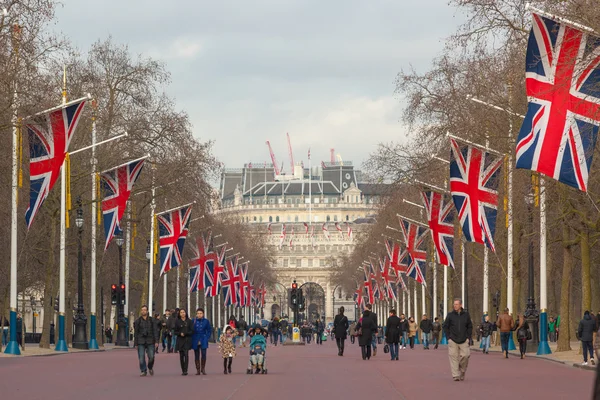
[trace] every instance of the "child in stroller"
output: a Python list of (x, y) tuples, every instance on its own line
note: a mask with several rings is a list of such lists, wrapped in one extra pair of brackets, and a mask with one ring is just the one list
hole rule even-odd
[(257, 326), (249, 332), (251, 336), (250, 345), (250, 355), (247, 374), (267, 374), (266, 363), (266, 332), (261, 327)]

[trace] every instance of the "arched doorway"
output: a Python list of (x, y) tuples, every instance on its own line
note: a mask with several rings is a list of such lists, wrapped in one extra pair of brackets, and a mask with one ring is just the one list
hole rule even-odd
[(273, 304), (271, 307), (271, 319), (272, 319), (277, 316), (278, 317), (282, 316), (281, 315), (280, 311), (281, 311), (279, 304)]
[(304, 318), (312, 322), (313, 322), (318, 318), (323, 321), (325, 320), (325, 291), (319, 284), (312, 282), (308, 282), (300, 286), (302, 290), (303, 301), (300, 311), (304, 314)]

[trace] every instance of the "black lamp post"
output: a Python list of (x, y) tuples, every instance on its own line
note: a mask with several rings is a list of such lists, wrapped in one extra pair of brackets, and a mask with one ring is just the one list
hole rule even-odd
[(83, 265), (82, 242), (82, 235), (84, 222), (81, 198), (78, 196), (77, 203), (77, 208), (75, 221), (78, 231), (78, 301), (75, 318), (74, 316), (75, 333), (73, 341), (73, 348), (82, 349), (89, 349), (89, 344), (87, 338), (87, 319), (84, 311), (83, 296), (83, 278), (82, 273)]
[(34, 296), (31, 296), (30, 298), (30, 302), (32, 311), (33, 325), (33, 333), (35, 336), (36, 332), (36, 304), (37, 306), (36, 301)]
[(532, 334), (532, 340), (529, 341), (527, 348), (527, 352), (537, 352), (539, 341), (538, 324), (539, 312), (537, 309), (534, 296), (534, 245), (533, 236), (535, 230), (533, 220), (533, 209), (534, 195), (533, 193), (525, 197), (528, 205), (530, 232), (530, 239), (528, 249), (528, 298), (524, 315)]
[(123, 236), (121, 231), (115, 238), (115, 241), (118, 247), (119, 251), (119, 286), (117, 290), (117, 301), (118, 317), (117, 321), (118, 323), (117, 340), (115, 344), (117, 346), (129, 346), (128, 338), (127, 337), (128, 335), (124, 312), (124, 300), (125, 302), (123, 287), (123, 276), (122, 253), (122, 248), (124, 241)]

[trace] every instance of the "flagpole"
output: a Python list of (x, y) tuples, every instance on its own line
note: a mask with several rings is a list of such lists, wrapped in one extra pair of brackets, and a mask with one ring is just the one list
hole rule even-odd
[(431, 319), (434, 320), (438, 312), (437, 309), (437, 269), (435, 261), (432, 262), (433, 276), (433, 291), (432, 308), (432, 312)]
[(179, 308), (180, 306), (180, 269), (182, 268), (177, 268), (177, 272), (176, 277), (177, 280), (176, 285), (176, 308)]
[[(448, 308), (448, 266), (443, 266), (444, 274), (443, 294), (443, 298), (442, 302), (443, 308), (441, 318), (443, 323), (445, 319)], [(447, 344), (447, 338), (444, 330), (442, 330), (442, 338), (440, 344), (445, 345)]]
[(487, 245), (484, 245), (484, 251), (483, 284), (483, 302), (482, 307), (483, 315), (486, 315), (488, 313), (489, 299), (489, 253)]
[[(16, 327), (17, 323), (17, 244), (18, 237), (17, 232), (17, 224), (18, 218), (17, 214), (18, 208), (18, 157), (17, 155), (19, 143), (18, 132), (18, 106), (17, 83), (15, 78), (14, 83), (13, 102), (12, 106), (13, 110), (12, 121), (13, 128), (12, 133), (12, 182), (11, 205), (11, 234), (10, 257), (10, 333), (9, 342), (6, 347), (5, 354), (21, 355), (17, 339)], [(13, 53), (18, 56), (18, 38), (17, 33), (20, 32), (20, 28), (16, 23), (13, 27)]]
[(190, 282), (189, 270), (188, 270), (187, 289), (187, 308), (188, 318), (191, 313), (190, 312), (191, 305), (190, 292), (191, 287)]
[[(540, 312), (540, 327), (546, 327), (547, 326), (547, 251), (546, 203), (545, 180), (540, 175)], [(540, 329), (540, 337), (537, 354), (541, 355), (552, 354), (548, 343), (548, 333), (547, 329)]]
[[(309, 158), (308, 156), (309, 162), (309, 223), (312, 227), (312, 163), (310, 155), (310, 147), (309, 150)], [(314, 239), (315, 238), (311, 237), (311, 244), (313, 243)]]
[(410, 318), (411, 308), (411, 295), (412, 295), (409, 287), (411, 283), (408, 279), (407, 281), (407, 301), (406, 314), (407, 320), (409, 316)]
[[(466, 278), (465, 280), (466, 268), (466, 256), (465, 252), (466, 242), (464, 236), (461, 236), (461, 290), (461, 297), (465, 310), (467, 306), (467, 300), (465, 296)], [(449, 309), (447, 305), (446, 307), (447, 311)]]
[[(126, 210), (128, 217), (126, 225), (125, 260), (125, 297), (124, 312), (127, 329), (127, 337), (129, 337), (129, 328), (130, 324), (129, 317), (129, 290), (130, 268), (130, 263), (131, 235), (131, 202), (127, 200)], [(148, 307), (150, 311), (149, 313), (152, 317), (152, 304), (149, 304)]]
[(403, 289), (402, 292), (402, 314), (406, 314), (406, 293)]
[(421, 299), (421, 306), (422, 311), (421, 315), (423, 315), (427, 314), (426, 305), (426, 293), (425, 286), (424, 282), (421, 286), (422, 290), (421, 291), (422, 298)]
[[(152, 176), (151, 201), (151, 209), (150, 207), (151, 215), (150, 238), (150, 247), (149, 252), (150, 256), (148, 262), (148, 307), (151, 308), (153, 303), (153, 272), (155, 257), (154, 251), (155, 247), (155, 228), (155, 213), (156, 209), (155, 194), (155, 167), (154, 163), (151, 164)], [(163, 310), (166, 310), (166, 298), (163, 304)]]
[(91, 158), (92, 170), (92, 178), (91, 215), (91, 246), (90, 251), (91, 265), (90, 276), (91, 274), (90, 297), (90, 339), (88, 347), (92, 350), (100, 349), (96, 337), (96, 332), (97, 328), (96, 321), (96, 267), (97, 221), (97, 176), (97, 163), (95, 146), (97, 137), (96, 124), (96, 115), (97, 105), (94, 100), (92, 103), (92, 125), (91, 142), (93, 146), (91, 150), (92, 152)]

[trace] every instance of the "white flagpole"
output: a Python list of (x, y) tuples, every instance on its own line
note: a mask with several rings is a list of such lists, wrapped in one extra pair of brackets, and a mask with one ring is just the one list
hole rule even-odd
[(413, 303), (414, 309), (414, 318), (415, 322), (419, 321), (418, 316), (418, 295), (416, 281), (415, 281), (413, 289), (414, 295), (414, 299)]
[(163, 303), (165, 310), (168, 308), (167, 305), (167, 292), (168, 286), (167, 277), (167, 273), (163, 274)]
[[(150, 310), (152, 308), (153, 298), (153, 280), (154, 258), (155, 240), (158, 240), (155, 237), (155, 212), (156, 208), (155, 195), (155, 167), (152, 163), (152, 170), (151, 209), (150, 207), (151, 215), (150, 240), (150, 256), (148, 262), (148, 306)], [(163, 304), (163, 310), (166, 310), (166, 300)]]
[(91, 160), (93, 176), (92, 177), (92, 187), (91, 206), (92, 210), (91, 221), (91, 247), (90, 251), (91, 265), (90, 276), (91, 274), (90, 299), (90, 334), (89, 349), (94, 350), (99, 348), (96, 336), (96, 305), (97, 301), (96, 294), (96, 273), (97, 227), (97, 190), (97, 163), (95, 146), (97, 133), (96, 128), (96, 104), (92, 103), (93, 110), (92, 119), (92, 135), (91, 142), (93, 146), (91, 150), (92, 152)]
[(482, 311), (484, 315), (488, 313), (489, 297), (489, 253), (487, 245), (484, 245), (484, 256), (483, 279), (483, 296)]
[(176, 308), (179, 308), (180, 306), (180, 272), (181, 268), (178, 267), (177, 269), (176, 280), (177, 278), (176, 287)]
[(190, 310), (191, 305), (190, 292), (191, 286), (190, 284), (189, 273), (188, 271), (187, 288), (187, 308), (188, 318), (191, 313)]
[(411, 309), (411, 297), (412, 295), (410, 289), (410, 281), (407, 281), (407, 303), (406, 318), (410, 317)]
[[(463, 236), (461, 239), (461, 257), (462, 255), (461, 264), (461, 272), (462, 270), (461, 277), (461, 298), (464, 306), (467, 304), (467, 300), (465, 297), (465, 286), (466, 282), (465, 275), (466, 260), (465, 247), (466, 241)], [(446, 310), (449, 310), (448, 305), (446, 305)]]
[(432, 262), (433, 270), (433, 287), (432, 312), (431, 319), (434, 320), (438, 313), (437, 298), (437, 269), (435, 261)]
[[(130, 267), (130, 262), (131, 236), (131, 202), (127, 200), (126, 210), (128, 217), (126, 225), (126, 229), (125, 256), (125, 278), (124, 276), (125, 284), (125, 297), (124, 312), (125, 318), (127, 322), (127, 337), (129, 334), (129, 328), (130, 324), (129, 317), (129, 289)], [(149, 315), (153, 316), (152, 315), (152, 304), (148, 304), (149, 311)]]
[[(546, 251), (547, 249), (546, 212), (546, 201), (544, 180), (540, 175), (540, 312), (540, 327), (547, 327), (547, 255)], [(551, 350), (548, 343), (548, 334), (546, 329), (540, 329), (541, 333), (537, 353), (538, 355), (551, 354)]]
[(425, 284), (421, 284), (421, 288), (422, 288), (421, 292), (422, 297), (421, 298), (421, 308), (422, 312), (421, 315), (427, 314), (426, 309), (426, 295)]
[[(406, 303), (407, 305), (406, 298), (406, 293), (403, 289), (402, 291), (402, 313), (406, 315)], [(410, 297), (409, 298), (410, 300)]]

